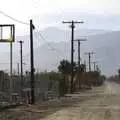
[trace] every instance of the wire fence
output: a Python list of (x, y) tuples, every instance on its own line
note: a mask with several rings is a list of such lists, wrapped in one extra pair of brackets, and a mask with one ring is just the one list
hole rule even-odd
[[(12, 90), (10, 90), (10, 81), (11, 83), (9, 76), (5, 77), (1, 77), (0, 80), (0, 101), (2, 102), (20, 102), (21, 88), (21, 80), (20, 76), (13, 76), (12, 79)], [(35, 97), (36, 101), (43, 100), (43, 101), (46, 100), (54, 98), (59, 96), (59, 81), (55, 81), (55, 80), (52, 81), (47, 78), (41, 78), (43, 79), (36, 78), (35, 83)], [(31, 77), (28, 76), (24, 77), (24, 83), (22, 87), (23, 89), (22, 88), (23, 97), (25, 101), (23, 102), (26, 102), (29, 98), (30, 100), (31, 93), (31, 89), (30, 85), (31, 86), (30, 78)], [(12, 101), (11, 100), (12, 97)]]
[[(4, 86), (0, 86), (3, 88), (1, 89), (0, 90), (0, 120), (34, 120), (32, 119), (36, 120), (42, 116), (45, 115), (40, 111), (32, 110), (28, 109), (31, 98), (30, 91), (31, 93), (30, 85), (30, 81), (29, 76), (24, 77), (24, 86), (23, 90), (22, 99), (20, 95), (21, 88), (20, 83), (20, 77), (18, 76), (14, 76), (12, 79), (13, 86), (12, 89), (12, 94), (8, 86), (8, 90), (6, 92), (6, 85), (8, 81), (8, 83), (9, 85), (9, 80), (4, 84), (1, 84)], [(54, 99), (58, 98), (59, 96), (59, 82), (57, 81), (51, 81), (48, 79), (42, 79), (36, 78), (35, 81), (35, 99), (36, 103), (40, 103)], [(2, 78), (1, 77), (0, 81), (3, 81), (5, 79)], [(16, 107), (17, 106), (19, 107)]]
[[(40, 114), (39, 112), (35, 112), (25, 111), (14, 111), (10, 110), (12, 111), (8, 111), (0, 113), (0, 120), (34, 120), (32, 119), (36, 120), (39, 119), (41, 115)], [(34, 117), (34, 118), (33, 119), (33, 117)]]

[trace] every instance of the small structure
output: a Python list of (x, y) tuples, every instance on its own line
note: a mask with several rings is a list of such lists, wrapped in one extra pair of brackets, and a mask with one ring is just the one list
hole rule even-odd
[(12, 93), (12, 103), (15, 104), (19, 104), (20, 102), (20, 98), (18, 93)]
[(24, 89), (23, 90), (23, 94), (22, 92), (23, 98), (24, 100), (22, 101), (28, 104), (30, 104), (31, 100), (31, 88), (26, 88)]

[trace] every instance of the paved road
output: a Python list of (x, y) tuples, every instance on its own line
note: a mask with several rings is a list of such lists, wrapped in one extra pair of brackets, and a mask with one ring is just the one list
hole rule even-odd
[(73, 98), (76, 97), (78, 99), (79, 99), (83, 96), (88, 96), (86, 100), (78, 102), (70, 107), (64, 108), (50, 115), (45, 118), (39, 120), (120, 120), (120, 86), (118, 84), (112, 83), (108, 83), (106, 82), (104, 86), (96, 88), (94, 88), (91, 91), (80, 94), (75, 94)]

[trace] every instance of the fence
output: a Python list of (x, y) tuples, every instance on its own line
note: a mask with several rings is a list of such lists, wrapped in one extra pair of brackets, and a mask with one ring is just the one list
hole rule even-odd
[[(50, 80), (47, 78), (41, 78), (35, 77), (35, 98), (36, 102), (39, 101), (43, 101), (55, 98), (59, 96), (59, 81), (55, 80)], [(20, 101), (20, 99), (23, 100), (20, 98), (21, 94), (21, 80), (19, 76), (13, 76), (12, 79), (12, 90), (11, 92), (10, 87), (9, 85), (7, 89), (5, 88), (7, 87), (5, 87), (7, 83), (6, 81), (6, 84), (4, 83), (0, 90), (0, 99), (1, 105), (5, 103), (7, 104), (5, 105), (9, 104), (13, 104), (13, 102), (18, 104)], [(22, 98), (25, 100), (21, 102), (27, 103), (28, 103), (28, 102), (31, 98), (31, 93), (30, 82), (30, 78), (29, 76), (25, 76), (24, 78), (23, 91), (22, 89), (23, 94)], [(10, 79), (8, 77), (8, 83), (10, 83)], [(4, 81), (4, 78), (3, 78), (1, 79), (0, 80), (0, 81)]]

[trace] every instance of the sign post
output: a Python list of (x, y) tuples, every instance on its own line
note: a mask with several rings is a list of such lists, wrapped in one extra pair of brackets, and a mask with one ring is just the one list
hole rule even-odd
[[(12, 80), (12, 73), (13, 59), (13, 46), (12, 45), (14, 44), (12, 44), (15, 40), (15, 25), (13, 24), (0, 24), (0, 42), (3, 43), (9, 43), (10, 45), (10, 86), (11, 96), (12, 94), (13, 83)], [(11, 99), (12, 101), (12, 96)]]

